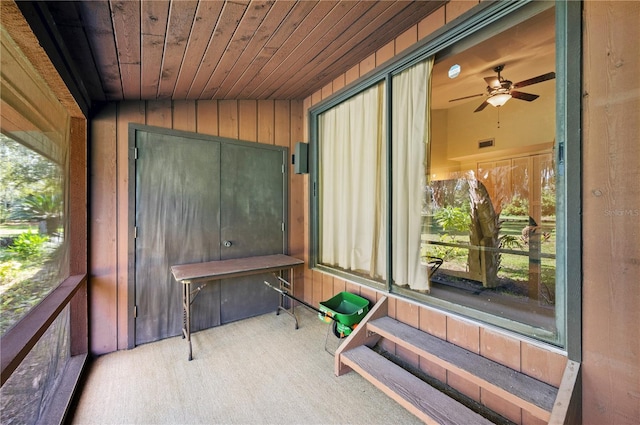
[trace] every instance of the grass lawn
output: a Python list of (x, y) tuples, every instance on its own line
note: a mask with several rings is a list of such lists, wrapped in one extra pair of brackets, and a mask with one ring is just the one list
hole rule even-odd
[(15, 236), (30, 230), (36, 232), (38, 231), (38, 225), (29, 223), (9, 224), (5, 223), (0, 225), (0, 237)]
[[(439, 273), (444, 273), (448, 270), (465, 272), (468, 268), (468, 250), (465, 246), (469, 244), (469, 237), (467, 232), (463, 232), (448, 234), (433, 220), (428, 221), (428, 226), (423, 227), (422, 242), (431, 241), (436, 244), (423, 244), (422, 256), (427, 255), (442, 258), (444, 263)], [(529, 223), (522, 217), (509, 217), (501, 224), (500, 236), (509, 235), (514, 237), (519, 246), (511, 246), (507, 250), (520, 251), (522, 255), (517, 255), (505, 252), (501, 253), (500, 266), (498, 273), (498, 278), (502, 283), (511, 282), (510, 287), (522, 287), (525, 294), (529, 283), (530, 264), (529, 253), (529, 247), (521, 237), (522, 229)], [(555, 258), (543, 258), (540, 262), (540, 270), (541, 296), (545, 302), (551, 305), (555, 304)], [(542, 255), (556, 256), (556, 244), (555, 221), (548, 219), (543, 221), (541, 227), (546, 237), (541, 238), (540, 247)], [(438, 242), (443, 242), (450, 245), (437, 245)]]

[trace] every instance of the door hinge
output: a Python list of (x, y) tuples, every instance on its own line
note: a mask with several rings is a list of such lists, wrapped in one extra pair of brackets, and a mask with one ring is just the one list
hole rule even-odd
[(133, 232), (134, 234), (134, 238), (135, 240), (138, 236), (138, 230), (137, 226), (134, 226), (134, 230), (133, 228), (134, 232)]
[(285, 232), (285, 224), (283, 221), (281, 224), (281, 231), (284, 232)]
[(136, 146), (134, 149), (134, 160), (137, 160), (138, 158), (138, 149)]
[(137, 305), (135, 305), (133, 311), (133, 317), (136, 318), (138, 317), (138, 314)]
[(286, 165), (282, 164), (281, 169), (282, 174), (285, 174), (285, 166)]

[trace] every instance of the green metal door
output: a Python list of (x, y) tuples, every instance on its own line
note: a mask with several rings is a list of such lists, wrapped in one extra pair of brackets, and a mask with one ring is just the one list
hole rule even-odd
[[(137, 152), (135, 163), (135, 281), (133, 285), (135, 302), (135, 345), (179, 335), (182, 327), (181, 287), (170, 274), (170, 265), (280, 253), (286, 252), (286, 201), (285, 150), (253, 143), (239, 142), (173, 131), (149, 130), (143, 129), (135, 130), (135, 145)], [(192, 330), (196, 331), (277, 309), (276, 293), (261, 283), (264, 275), (210, 282), (197, 294), (192, 306)]]
[[(221, 224), (220, 231), (222, 240), (221, 259), (226, 259), (282, 253), (286, 252), (285, 224), (285, 158), (282, 151), (257, 144), (250, 146), (234, 144), (223, 144), (221, 150)], [(269, 275), (254, 275), (221, 281), (221, 322), (225, 323), (275, 310), (278, 302), (277, 293), (262, 283)]]

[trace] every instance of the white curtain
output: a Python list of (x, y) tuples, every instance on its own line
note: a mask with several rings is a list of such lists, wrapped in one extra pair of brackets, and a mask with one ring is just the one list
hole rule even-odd
[(383, 82), (364, 91), (320, 115), (319, 120), (320, 176), (320, 263), (369, 276), (377, 280), (386, 280), (386, 172), (384, 99), (385, 95)]
[(430, 134), (429, 109), (430, 87), (430, 76), (433, 65), (433, 57), (404, 71), (393, 78), (392, 121), (392, 180), (393, 184), (392, 215), (392, 276), (395, 284), (404, 286), (408, 285), (411, 289), (429, 291), (428, 272), (420, 257), (421, 237), (421, 216), (426, 179), (425, 170), (426, 155)]

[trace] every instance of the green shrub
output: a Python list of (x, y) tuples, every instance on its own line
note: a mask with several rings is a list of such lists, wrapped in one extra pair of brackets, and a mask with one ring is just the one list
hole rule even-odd
[(44, 252), (44, 244), (49, 240), (48, 236), (30, 232), (25, 232), (19, 235), (8, 248), (7, 250), (15, 255), (19, 260), (35, 261), (41, 258)]
[(10, 218), (16, 220), (42, 220), (54, 217), (60, 217), (62, 213), (63, 205), (62, 197), (60, 193), (54, 193), (52, 190), (51, 193), (45, 193), (31, 194), (19, 200), (11, 210), (11, 214)]
[[(517, 195), (515, 195), (510, 202), (502, 207), (501, 214), (508, 216), (522, 216), (526, 217), (529, 216), (529, 202), (528, 200)], [(541, 201), (541, 211), (543, 217), (555, 217), (556, 211), (556, 205), (555, 192), (547, 190), (542, 192)]]
[(499, 238), (500, 242), (500, 247), (503, 248), (512, 249), (517, 248), (521, 248), (522, 246), (521, 242), (519, 238), (513, 235), (510, 235), (507, 234), (503, 235)]
[(510, 203), (503, 206), (501, 213), (502, 215), (513, 216), (529, 216), (529, 211), (528, 200), (522, 198), (516, 195), (512, 198)]
[(546, 190), (542, 192), (542, 204), (541, 209), (542, 216), (555, 217), (556, 213), (556, 196), (554, 191)]
[[(439, 209), (434, 215), (434, 219), (444, 232), (439, 234), (439, 241), (451, 244), (459, 244), (458, 235), (468, 234), (471, 221), (469, 211), (462, 207), (454, 207), (449, 205)], [(449, 246), (433, 245), (429, 248), (428, 255), (440, 258), (446, 261), (451, 261), (458, 257), (464, 257), (467, 251), (463, 248)]]
[(460, 233), (468, 232), (469, 228), (471, 222), (469, 212), (460, 207), (447, 206), (437, 211), (434, 215), (436, 221), (443, 229), (447, 233), (451, 232)]

